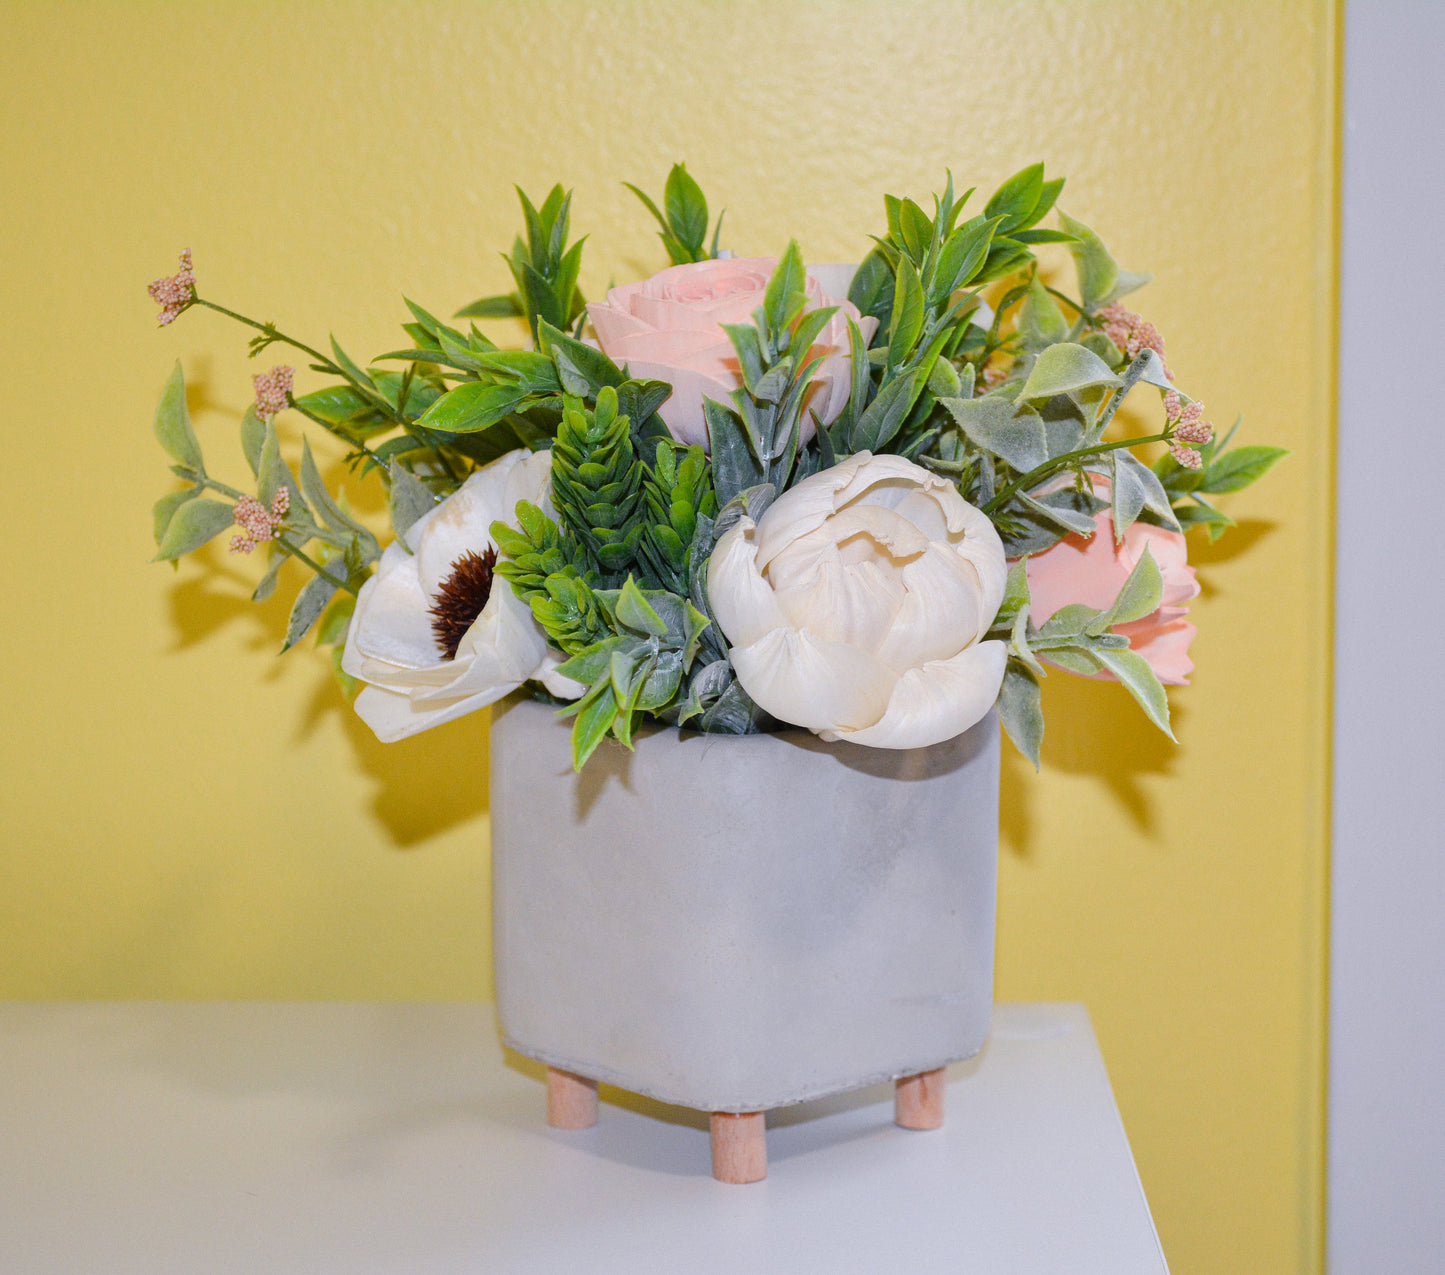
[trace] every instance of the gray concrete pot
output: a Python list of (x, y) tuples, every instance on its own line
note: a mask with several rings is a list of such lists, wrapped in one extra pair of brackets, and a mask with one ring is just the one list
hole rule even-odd
[(937, 1068), (978, 1052), (988, 1028), (992, 998), (1000, 729), (993, 713), (956, 740), (909, 752), (824, 743), (805, 731), (737, 738), (656, 728), (637, 738), (635, 754), (606, 742), (577, 776), (571, 768), (570, 723), (542, 704), (515, 697), (495, 709), (490, 750), (496, 999), (506, 1045), (558, 1069), (665, 1101), (714, 1112), (755, 1112)]

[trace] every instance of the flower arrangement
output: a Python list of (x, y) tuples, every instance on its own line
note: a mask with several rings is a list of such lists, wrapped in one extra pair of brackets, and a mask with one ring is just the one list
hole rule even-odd
[[(256, 330), (251, 355), (279, 344), (297, 350), (328, 383), (297, 395), (290, 365), (258, 375), (239, 439), (255, 491), (213, 478), (189, 420), (179, 364), (162, 394), (154, 429), (184, 485), (155, 504), (157, 559), (173, 561), (233, 527), (232, 551), (269, 555), (254, 599), (269, 599), (288, 559), (309, 572), (291, 608), (286, 649), (315, 629), (376, 735), (391, 741), (448, 721), (529, 684), (571, 718), (577, 768), (609, 735), (627, 746), (642, 719), (735, 735), (801, 726), (825, 738), (887, 748), (925, 747), (968, 730), (995, 705), (1013, 742), (1038, 765), (1045, 667), (1119, 681), (1161, 731), (1170, 732), (1165, 685), (1187, 682), (1194, 577), (1184, 536), (1193, 527), (1214, 539), (1232, 523), (1212, 499), (1253, 483), (1285, 453), (1276, 447), (1230, 447), (1172, 378), (1159, 331), (1120, 302), (1150, 278), (1121, 269), (1091, 228), (1059, 211), (1057, 229), (1040, 226), (1064, 187), (1037, 163), (1010, 178), (969, 218), (950, 178), (932, 208), (886, 195), (886, 228), (859, 266), (807, 266), (795, 241), (777, 258), (731, 256), (698, 185), (680, 163), (667, 176), (661, 206), (632, 186), (657, 224), (670, 266), (587, 304), (577, 286), (583, 241), (569, 242), (571, 197), (558, 185), (538, 207), (519, 191), (526, 229), (507, 257), (516, 290), (465, 306), (458, 319), (519, 317), (531, 332), (526, 349), (501, 349), (473, 324), (463, 331), (409, 301), (408, 345), (359, 365), (332, 339), (329, 354), (201, 297), (188, 250), (177, 274), (150, 285), (164, 325), (191, 308), (211, 308)], [(345, 442), (350, 472), (385, 486), (393, 538), (387, 545), (326, 484), (304, 438), (296, 473), (284, 459), (277, 418), (290, 410)], [(1123, 437), (1120, 407), (1144, 386), (1160, 398), (1162, 425)], [(1054, 287), (1033, 250), (1063, 244), (1076, 266), (1073, 292)]]

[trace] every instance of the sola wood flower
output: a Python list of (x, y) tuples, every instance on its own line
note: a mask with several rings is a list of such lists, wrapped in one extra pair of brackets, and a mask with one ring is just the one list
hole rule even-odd
[[(753, 311), (760, 307), (777, 260), (773, 258), (714, 259), (667, 268), (645, 281), (610, 289), (605, 303), (590, 303), (587, 310), (601, 348), (617, 365), (626, 365), (633, 377), (667, 381), (673, 393), (658, 411), (676, 439), (689, 444), (710, 445), (703, 410), (704, 396), (725, 404), (742, 383), (736, 352), (720, 324), (751, 323)], [(815, 340), (812, 354), (827, 356), (815, 376), (801, 423), (801, 444), (813, 436), (812, 412), (826, 425), (836, 419), (845, 406), (850, 389), (848, 317), (860, 324), (866, 343), (877, 326), (876, 318), (863, 319), (856, 307), (828, 291), (835, 287), (845, 297), (852, 266), (821, 266), (807, 270), (807, 310), (838, 305), (839, 309)]]
[(383, 554), (377, 572), (361, 589), (346, 641), (342, 669), (367, 684), (358, 695), (355, 709), (383, 742), (391, 742), (454, 719), (500, 699), (529, 679), (539, 678), (554, 695), (573, 699), (585, 688), (553, 671), (563, 657), (550, 649), (531, 612), (502, 577), (492, 575), (496, 549), (488, 531), (494, 520), (511, 521), (518, 501), (526, 500), (550, 510), (551, 453), (514, 451), (474, 473), (456, 492), (417, 520), (405, 534), (405, 546), (394, 542)]
[(745, 517), (720, 540), (709, 565), (708, 595), (740, 682), (757, 704), (785, 722), (805, 726), (827, 740), (849, 740), (874, 747), (919, 748), (954, 737), (983, 717), (997, 698), (1007, 658), (1004, 642), (983, 640), (1002, 600), (1007, 570), (1001, 542), (988, 517), (963, 500), (951, 483), (900, 457), (862, 452), (783, 493), (755, 523)]
[[(1090, 538), (1071, 534), (1044, 552), (1027, 559), (1026, 570), (1030, 593), (1030, 617), (1037, 628), (1066, 604), (1080, 603), (1101, 611), (1110, 607), (1147, 547), (1159, 567), (1163, 582), (1162, 604), (1155, 612), (1131, 623), (1115, 626), (1114, 631), (1129, 637), (1130, 648), (1145, 658), (1162, 684), (1186, 685), (1193, 666), (1187, 652), (1197, 628), (1186, 620), (1188, 602), (1200, 592), (1194, 569), (1188, 565), (1185, 537), (1178, 532), (1141, 522), (1132, 523), (1116, 547), (1111, 512), (1107, 507), (1095, 515), (1096, 531)], [(1096, 486), (1107, 496), (1108, 482), (1095, 478)], [(1112, 681), (1112, 674), (1100, 673), (1095, 676)]]

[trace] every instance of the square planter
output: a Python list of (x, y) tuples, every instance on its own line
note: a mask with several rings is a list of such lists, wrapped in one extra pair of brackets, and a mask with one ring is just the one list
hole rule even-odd
[(805, 731), (738, 737), (654, 728), (639, 734), (635, 754), (605, 742), (578, 776), (571, 768), (570, 722), (543, 704), (515, 697), (495, 709), (490, 753), (496, 999), (506, 1045), (559, 1071), (712, 1113), (753, 1113), (887, 1080), (931, 1072), (980, 1050), (991, 1011), (998, 823), (999, 731), (994, 713), (954, 741), (900, 752), (822, 741)]

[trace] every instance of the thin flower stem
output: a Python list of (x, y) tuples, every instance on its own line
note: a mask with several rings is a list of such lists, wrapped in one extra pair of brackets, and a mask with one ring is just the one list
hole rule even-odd
[(1081, 316), (1086, 316), (1087, 312), (1081, 304), (1060, 291), (1047, 285), (1044, 285), (1047, 292), (1057, 299), (1062, 301), (1073, 309)]
[(1055, 457), (1018, 478), (1006, 486), (981, 508), (985, 514), (991, 514), (1003, 506), (1019, 492), (1034, 486), (1076, 461), (1090, 458), (1108, 452), (1153, 442), (1169, 441), (1173, 434), (1169, 430), (1158, 434), (1105, 443), (1100, 443)]
[(359, 590), (346, 579), (338, 581), (337, 576), (328, 571), (299, 548), (292, 545), (279, 534), (274, 537), (276, 544), (285, 552), (311, 568), (316, 574), (325, 578), (355, 596), (359, 596)]
[[(375, 454), (361, 441), (345, 434), (339, 426), (327, 421), (300, 405), (293, 396), (290, 407), (337, 438), (346, 443), (355, 450), (361, 452), (376, 465), (384, 476), (389, 475), (386, 467)], [(386, 476), (382, 481), (388, 481)]]
[(326, 371), (347, 379), (342, 369), (326, 356), (301, 342), (282, 333), (273, 326), (264, 324), (197, 296), (193, 303), (204, 306), (263, 333), (306, 354), (325, 366)]

